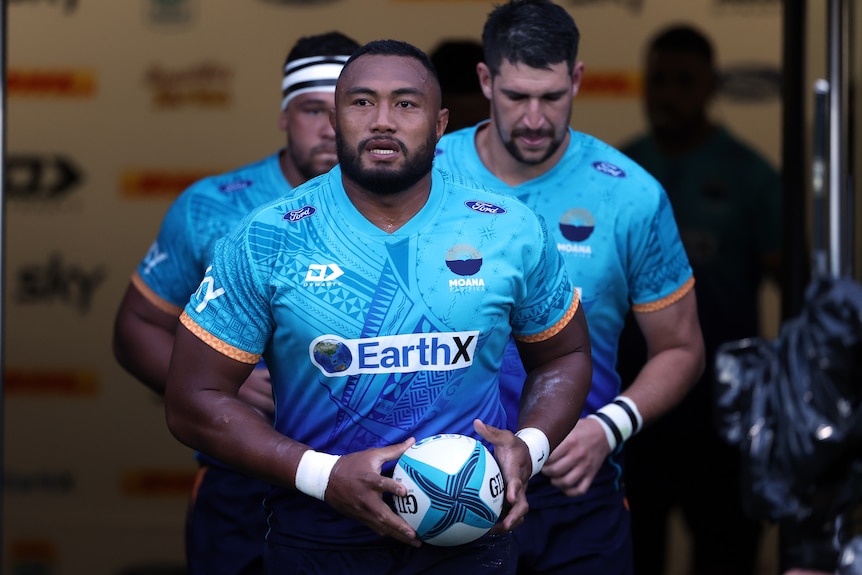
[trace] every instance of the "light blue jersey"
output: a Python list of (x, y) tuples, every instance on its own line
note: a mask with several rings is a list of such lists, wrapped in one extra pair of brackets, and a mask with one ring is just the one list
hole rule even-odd
[[(541, 218), (519, 201), (434, 170), (430, 197), (422, 210), (391, 235), (371, 224), (346, 197), (338, 167), (296, 189), (294, 194), (257, 209), (235, 232), (218, 243), (211, 268), (180, 320), (207, 343), (234, 359), (254, 364), (262, 353), (270, 370), (276, 404), (275, 429), (324, 453), (343, 454), (441, 433), (459, 433), (476, 437), (473, 420), (506, 427), (506, 414), (501, 402), (498, 378), (505, 347), (511, 336), (537, 342), (558, 332), (574, 316), (578, 302), (564, 266)], [(269, 503), (276, 509), (270, 523), (273, 531), (316, 540), (348, 540), (372, 537), (371, 531), (331, 512), (325, 504), (291, 490), (277, 489)], [(294, 513), (315, 509), (300, 522)], [(333, 530), (329, 521), (347, 527)], [(323, 521), (327, 526), (312, 526), (312, 521)]]
[[(287, 194), (292, 188), (283, 175), (279, 159), (280, 151), (265, 158), (232, 171), (199, 180), (184, 190), (171, 205), (162, 222), (158, 236), (141, 262), (132, 278), (132, 282), (141, 294), (151, 303), (164, 311), (178, 316), (199, 284), (211, 259), (216, 241), (231, 230), (256, 207)], [(197, 453), (198, 460), (211, 465), (222, 465), (204, 454)]]
[(174, 201), (164, 218), (157, 238), (137, 268), (133, 283), (145, 297), (160, 308), (178, 315), (198, 285), (211, 258), (216, 240), (230, 231), (250, 212), (256, 207), (286, 194), (292, 189), (282, 173), (279, 161), (279, 152), (267, 158), (226, 173), (202, 179), (189, 187)]
[[(438, 144), (435, 166), (481, 183), (487, 187), (519, 198), (544, 218), (579, 295), (588, 321), (592, 351), (593, 381), (583, 414), (591, 413), (613, 400), (620, 391), (620, 378), (616, 371), (617, 347), (626, 314), (633, 306), (635, 310), (659, 309), (675, 301), (692, 288), (693, 277), (666, 194), (654, 178), (619, 151), (589, 135), (569, 129), (570, 143), (556, 167), (541, 176), (513, 187), (500, 180), (483, 165), (474, 142), (478, 125), (444, 135)], [(504, 379), (512, 384), (523, 383), (523, 371), (513, 345), (505, 369), (513, 376)], [(514, 399), (520, 391), (514, 390), (509, 396)], [(517, 411), (517, 403), (506, 407)]]

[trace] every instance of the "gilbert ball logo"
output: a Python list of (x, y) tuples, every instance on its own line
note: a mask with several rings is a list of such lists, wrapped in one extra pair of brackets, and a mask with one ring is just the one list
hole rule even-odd
[(562, 234), (567, 240), (575, 242), (581, 242), (586, 240), (593, 232), (595, 228), (595, 221), (593, 215), (585, 209), (581, 208), (575, 208), (567, 211), (562, 215), (559, 223), (559, 227)]
[(460, 244), (452, 247), (447, 251), (446, 258), (446, 266), (454, 273), (461, 276), (472, 276), (480, 271), (482, 264), (482, 254), (476, 249), (471, 246), (464, 244)]

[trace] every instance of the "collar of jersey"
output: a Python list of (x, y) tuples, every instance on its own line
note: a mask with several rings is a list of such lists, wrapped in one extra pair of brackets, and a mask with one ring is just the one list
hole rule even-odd
[(347, 215), (348, 224), (355, 228), (356, 232), (371, 236), (381, 236), (391, 238), (399, 238), (416, 234), (430, 222), (440, 209), (445, 193), (445, 185), (443, 177), (437, 169), (432, 169), (432, 183), (429, 197), (422, 209), (400, 228), (393, 233), (387, 233), (373, 224), (362, 215), (348, 198), (342, 184), (342, 174), (340, 168), (337, 166), (329, 172), (330, 184), (328, 188), (331, 194), (330, 200), (333, 206), (342, 213)]

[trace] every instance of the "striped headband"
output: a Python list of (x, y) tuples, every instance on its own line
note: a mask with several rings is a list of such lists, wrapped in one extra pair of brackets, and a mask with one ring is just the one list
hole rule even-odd
[(285, 65), (282, 86), (282, 111), (286, 109), (290, 101), (298, 95), (310, 92), (334, 92), (337, 79), (343, 67), (349, 56), (341, 55), (334, 56), (318, 56), (299, 59), (290, 62)]

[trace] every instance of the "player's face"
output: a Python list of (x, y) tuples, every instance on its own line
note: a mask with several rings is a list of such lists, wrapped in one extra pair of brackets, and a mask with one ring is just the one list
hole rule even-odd
[(661, 137), (673, 139), (684, 139), (699, 130), (707, 117), (707, 108), (715, 89), (715, 79), (707, 60), (701, 55), (681, 52), (660, 50), (651, 52), (647, 60), (645, 95), (646, 112), (653, 130)]
[(380, 195), (396, 194), (409, 188), (431, 171), (436, 143), (445, 130), (448, 113), (440, 109), (440, 91), (436, 81), (420, 62), (412, 58), (393, 56), (365, 55), (352, 62), (339, 79), (336, 95), (336, 107), (333, 118), (339, 159), (343, 174), (369, 192)]
[(547, 69), (534, 68), (524, 64), (513, 64), (504, 60), (497, 75), (493, 79), (485, 63), (479, 65), (479, 75), (484, 94), (491, 100), (491, 115), (499, 137), (506, 148), (515, 159), (525, 164), (538, 165), (552, 157), (566, 138), (571, 116), (572, 100), (579, 88), (583, 65), (579, 63), (571, 74), (565, 61), (554, 65)]
[[(282, 112), (280, 120), (281, 126), (287, 133), (287, 159), (303, 181), (313, 178), (329, 170), (336, 165), (337, 161), (334, 131), (329, 120), (329, 113), (334, 104), (334, 94), (325, 92), (312, 92), (296, 96), (290, 102), (286, 110)], [(290, 182), (296, 185), (302, 182)]]

